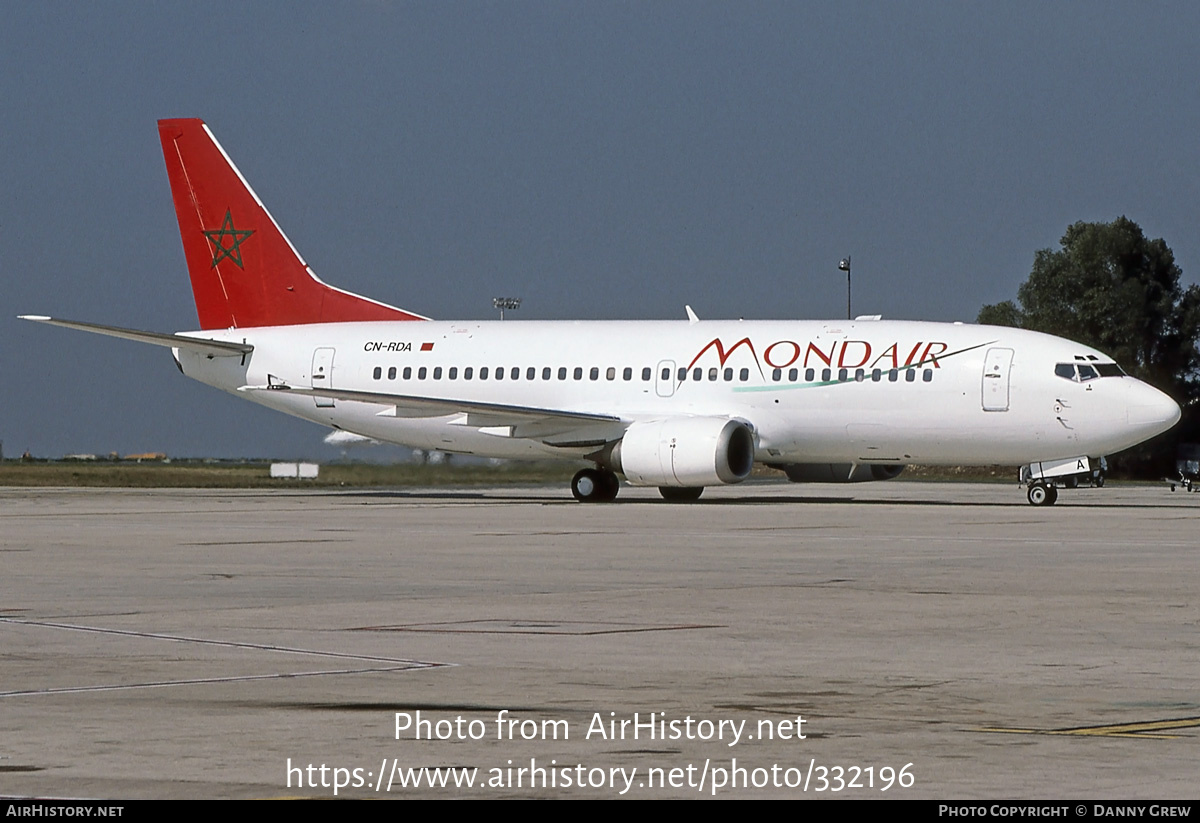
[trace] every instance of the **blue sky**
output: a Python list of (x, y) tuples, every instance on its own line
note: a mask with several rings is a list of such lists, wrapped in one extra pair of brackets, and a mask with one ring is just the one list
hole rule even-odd
[(326, 3), (9, 3), (0, 35), (0, 88), (5, 105), (0, 206), (0, 276), (10, 297), (0, 322), (6, 395), (0, 426), (5, 455), (163, 451), (178, 455), (329, 457), (322, 431), (181, 378), (165, 351), (16, 321), (22, 312), (168, 331), (194, 328), (196, 320), (155, 126), (158, 118), (196, 116), (206, 121), (315, 271), (327, 282), (440, 319), (493, 317), (492, 295), (522, 295), (521, 318), (680, 318), (688, 302), (704, 317), (824, 318), (845, 312), (845, 280), (836, 263), (853, 255), (855, 311), (897, 318), (972, 321), (982, 304), (1015, 297), (1038, 249), (1055, 245), (1070, 222), (1127, 216), (1172, 247), (1189, 283), (1200, 274), (1198, 139), (1200, 132), (1200, 5), (1179, 3)]

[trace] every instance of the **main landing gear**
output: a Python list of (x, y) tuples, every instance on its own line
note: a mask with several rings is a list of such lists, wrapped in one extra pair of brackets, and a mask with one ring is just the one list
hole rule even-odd
[[(615, 500), (619, 492), (620, 482), (616, 474), (610, 470), (595, 468), (585, 468), (575, 474), (571, 486), (573, 495), (577, 501), (585, 503), (611, 502)], [(665, 500), (673, 502), (691, 502), (699, 499), (704, 491), (703, 487), (665, 487), (659, 487), (659, 492)]]
[(587, 503), (598, 502), (610, 502), (616, 499), (620, 486), (619, 479), (615, 473), (607, 470), (587, 468), (579, 471), (572, 480), (572, 493), (576, 500)]

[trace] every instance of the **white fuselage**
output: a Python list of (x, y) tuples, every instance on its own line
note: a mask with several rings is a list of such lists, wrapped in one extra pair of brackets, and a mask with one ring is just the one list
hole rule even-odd
[[(1117, 452), (1169, 428), (1179, 417), (1179, 407), (1161, 392), (1133, 378), (1116, 374), (1110, 358), (1091, 348), (1044, 334), (1008, 328), (940, 323), (866, 320), (860, 321), (648, 321), (363, 322), (206, 331), (195, 336), (252, 344), (255, 350), (243, 360), (175, 350), (182, 370), (189, 376), (227, 391), (283, 381), (287, 384), (613, 416), (619, 421), (543, 427), (492, 425), (463, 413), (420, 412), (399, 406), (269, 392), (239, 393), (264, 405), (319, 423), (391, 443), (484, 456), (577, 459), (617, 440), (631, 422), (698, 416), (737, 419), (752, 427), (757, 462), (845, 462), (869, 464), (1014, 464)], [(1064, 378), (1062, 364), (1092, 367)], [(1109, 376), (1092, 376), (1102, 364)]]

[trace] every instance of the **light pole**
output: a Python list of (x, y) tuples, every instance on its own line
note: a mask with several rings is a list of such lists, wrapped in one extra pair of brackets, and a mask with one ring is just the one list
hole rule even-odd
[(505, 309), (514, 310), (519, 309), (522, 301), (521, 298), (501, 297), (495, 297), (493, 300), (493, 306), (500, 311), (500, 320), (504, 320), (504, 313)]
[(847, 319), (852, 321), (853, 317), (851, 307), (851, 258), (849, 255), (840, 261), (838, 269), (841, 271), (845, 271), (847, 275)]

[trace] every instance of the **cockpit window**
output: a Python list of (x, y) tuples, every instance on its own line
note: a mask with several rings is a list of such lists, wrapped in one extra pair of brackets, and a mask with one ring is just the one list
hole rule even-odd
[(1122, 376), (1126, 375), (1121, 367), (1115, 363), (1060, 363), (1055, 365), (1055, 375), (1074, 382), (1085, 382), (1102, 377), (1111, 377)]

